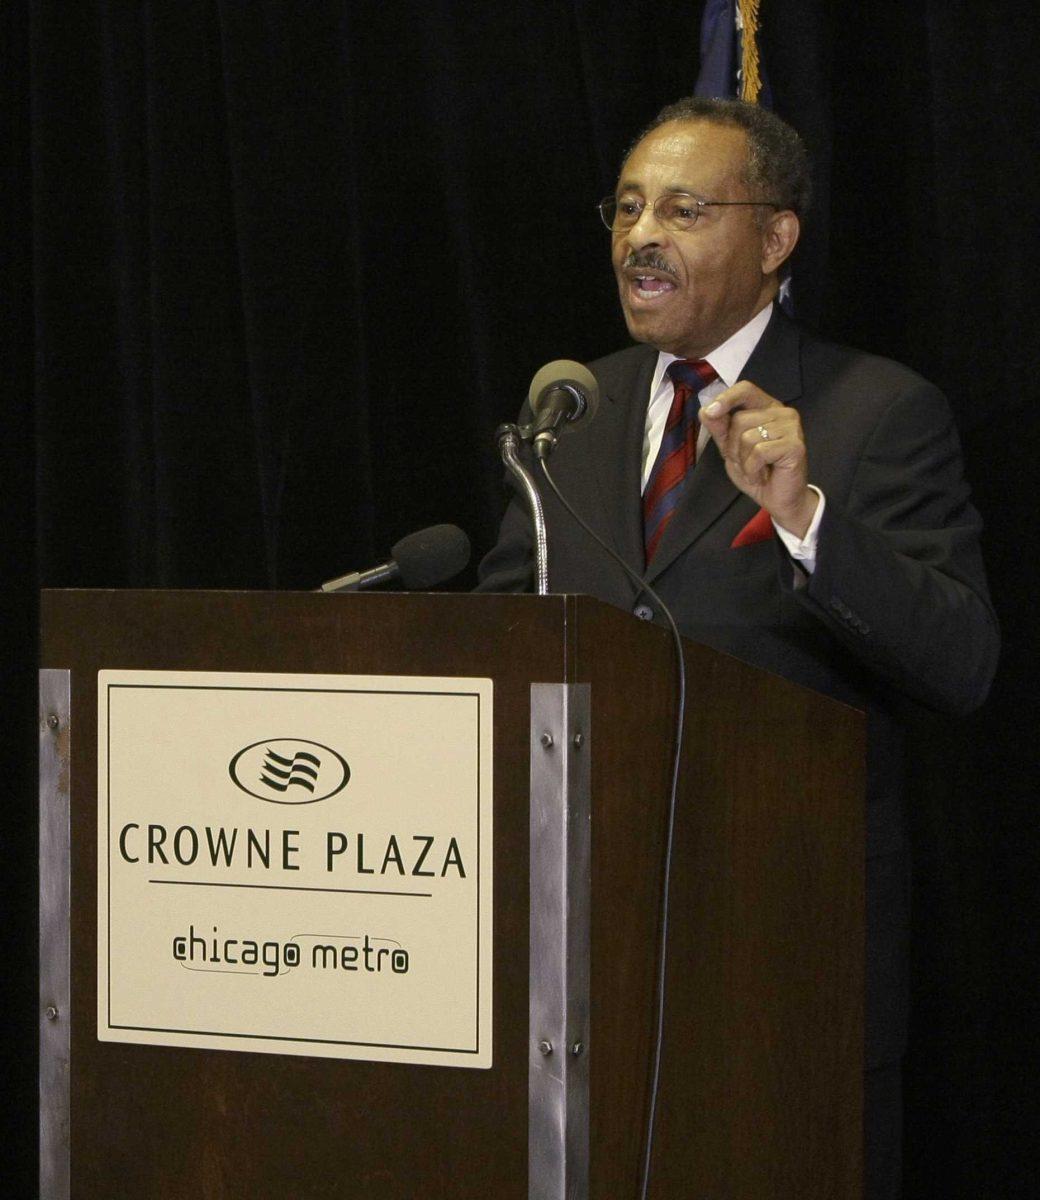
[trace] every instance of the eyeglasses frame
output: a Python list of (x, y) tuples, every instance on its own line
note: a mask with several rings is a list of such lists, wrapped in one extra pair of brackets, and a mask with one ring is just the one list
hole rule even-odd
[[(650, 206), (656, 220), (665, 228), (671, 228), (661, 220), (657, 212), (658, 204), (667, 199), (673, 199), (678, 196), (688, 198), (697, 209), (697, 215), (690, 226), (684, 230), (672, 230), (676, 232), (689, 232), (695, 227), (703, 209), (713, 207), (747, 206), (762, 207), (770, 207), (778, 211), (782, 210), (783, 206), (776, 202), (758, 201), (725, 201), (703, 200), (686, 193), (667, 192), (663, 194)], [(648, 206), (644, 203), (639, 215), (628, 225), (622, 226), (620, 230), (615, 229), (613, 222), (608, 222), (603, 207), (608, 204), (618, 205), (617, 195), (609, 194), (595, 205), (603, 224), (611, 233), (632, 229), (639, 221)]]

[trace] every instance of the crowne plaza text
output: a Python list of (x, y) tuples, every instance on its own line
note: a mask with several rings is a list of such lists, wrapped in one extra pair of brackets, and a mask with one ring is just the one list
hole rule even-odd
[(431, 878), (467, 878), (467, 869), (458, 837), (423, 834), (378, 834), (330, 830), (304, 841), (299, 829), (180, 825), (174, 828), (158, 823), (127, 822), (120, 829), (116, 841), (120, 858), (128, 864), (199, 866), (256, 870), (299, 871), (302, 864), (313, 870), (320, 862), (329, 874), (349, 873), (361, 876), (405, 876)]

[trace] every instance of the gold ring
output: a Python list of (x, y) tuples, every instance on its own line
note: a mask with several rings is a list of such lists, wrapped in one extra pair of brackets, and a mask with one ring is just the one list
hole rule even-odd
[(764, 440), (769, 440), (771, 436), (769, 432), (765, 426), (760, 424), (757, 428), (761, 438)]

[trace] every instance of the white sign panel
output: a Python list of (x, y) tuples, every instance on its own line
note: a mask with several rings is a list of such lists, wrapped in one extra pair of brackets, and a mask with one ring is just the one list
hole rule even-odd
[(99, 672), (98, 1035), (100, 1040), (484, 1068), (492, 1064), (492, 683), (488, 679), (106, 671)]

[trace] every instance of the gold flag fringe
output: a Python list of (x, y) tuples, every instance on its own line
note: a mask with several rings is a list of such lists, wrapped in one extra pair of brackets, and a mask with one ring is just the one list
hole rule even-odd
[(741, 99), (757, 104), (761, 86), (757, 40), (760, 0), (738, 0), (738, 8), (742, 30), (741, 43)]

